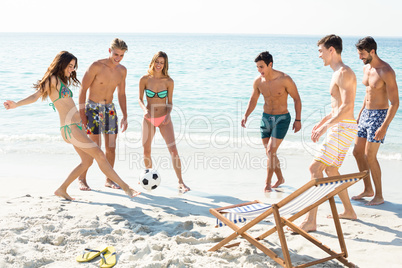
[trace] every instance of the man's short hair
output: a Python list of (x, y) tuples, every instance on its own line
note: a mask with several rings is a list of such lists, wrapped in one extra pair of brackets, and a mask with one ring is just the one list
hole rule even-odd
[(257, 63), (258, 61), (262, 60), (266, 63), (267, 67), (272, 61), (273, 64), (273, 56), (267, 51), (263, 51), (265, 52), (262, 52), (256, 57), (254, 61)]
[(358, 41), (355, 45), (357, 49), (361, 51), (362, 50), (366, 50), (369, 54), (373, 48), (376, 55), (377, 45), (377, 44), (373, 37), (369, 36), (363, 38), (358, 40)]
[(128, 47), (126, 43), (122, 40), (118, 38), (114, 38), (110, 45), (111, 50), (112, 49), (119, 49), (125, 51), (129, 50), (128, 49)]
[(328, 35), (322, 38), (317, 42), (317, 46), (323, 45), (326, 49), (330, 49), (328, 48), (333, 47), (335, 50), (337, 54), (341, 54), (343, 48), (342, 45), (342, 41), (341, 37), (337, 36), (338, 35), (330, 34), (332, 35)]

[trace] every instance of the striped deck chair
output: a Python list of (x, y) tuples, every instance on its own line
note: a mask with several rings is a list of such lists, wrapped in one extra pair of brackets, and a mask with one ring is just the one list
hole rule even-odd
[[(210, 209), (210, 213), (216, 217), (218, 226), (228, 226), (235, 231), (208, 251), (215, 251), (219, 249), (223, 246), (230, 248), (239, 244), (225, 245), (238, 236), (241, 236), (247, 240), (283, 267), (307, 267), (334, 259), (336, 259), (348, 267), (356, 267), (346, 259), (348, 255), (334, 198), (337, 194), (368, 175), (368, 171), (357, 173), (317, 179), (313, 179), (297, 190), (276, 204), (268, 205), (256, 201), (230, 206), (213, 209)], [(327, 201), (329, 201), (341, 252), (337, 253), (297, 226), (292, 222), (314, 208)], [(299, 234), (327, 253), (330, 256), (310, 262), (296, 266), (292, 265), (284, 231), (284, 226), (288, 226), (294, 232)], [(263, 220), (274, 219), (276, 226), (255, 238), (249, 235), (246, 231), (262, 221)], [(278, 233), (283, 255), (283, 258), (279, 257), (276, 253), (261, 243), (263, 239), (276, 232)], [(237, 223), (243, 222), (251, 220), (242, 227), (238, 227)]]

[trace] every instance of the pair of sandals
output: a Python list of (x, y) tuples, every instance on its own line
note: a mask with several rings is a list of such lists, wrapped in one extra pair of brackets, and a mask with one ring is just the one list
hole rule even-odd
[(105, 248), (91, 249), (88, 248), (84, 249), (83, 253), (76, 257), (77, 262), (87, 262), (92, 260), (99, 256), (101, 257), (100, 263), (100, 267), (103, 268), (108, 268), (113, 267), (116, 263), (117, 262), (116, 257), (116, 251), (114, 247), (110, 246)]

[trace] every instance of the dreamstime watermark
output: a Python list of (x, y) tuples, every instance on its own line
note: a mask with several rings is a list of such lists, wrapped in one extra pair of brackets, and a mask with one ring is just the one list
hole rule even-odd
[[(247, 129), (240, 126), (242, 115), (240, 112), (242, 111), (241, 102), (238, 102), (236, 112), (231, 114), (225, 113), (220, 113), (207, 116), (208, 115), (197, 114), (189, 116), (181, 108), (174, 106), (172, 109), (171, 115), (174, 125), (174, 129), (175, 143), (177, 144), (184, 141), (190, 146), (195, 149), (202, 149), (213, 148), (217, 149), (234, 148), (239, 148), (245, 145), (255, 148), (261, 147), (261, 140), (257, 138), (260, 132), (259, 123), (260, 119), (250, 118)], [(141, 128), (143, 132), (141, 139), (129, 136), (130, 132), (123, 133), (120, 137), (125, 143), (128, 148), (135, 149), (142, 147), (142, 143), (146, 142), (148, 138), (155, 136), (147, 135), (148, 130), (144, 128), (144, 119), (137, 116), (130, 116), (129, 125), (137, 129)], [(174, 143), (160, 143), (156, 140), (153, 140), (153, 146), (172, 146)], [(163, 128), (164, 126), (159, 127)]]
[[(255, 116), (248, 118), (247, 127), (243, 128), (240, 123), (243, 117), (243, 112), (242, 102), (237, 102), (237, 111), (231, 114), (221, 113), (212, 116), (198, 114), (190, 117), (183, 111), (179, 108), (173, 108), (171, 117), (174, 118), (175, 136), (175, 143), (167, 143), (162, 139), (155, 139), (153, 135), (152, 148), (163, 148), (184, 142), (193, 149), (197, 150), (214, 149), (238, 149), (242, 148), (259, 149), (263, 148), (260, 127), (261, 117)], [(328, 104), (314, 110), (308, 114), (303, 114), (302, 126), (301, 130), (298, 134), (300, 138), (300, 147), (313, 156), (318, 150), (311, 140), (311, 130), (326, 114)], [(120, 141), (123, 143), (127, 153), (133, 149), (141, 149), (143, 144), (149, 136), (143, 134), (139, 136), (130, 135), (130, 131), (120, 134)], [(130, 120), (129, 125), (137, 129), (143, 129), (143, 119), (137, 116)], [(289, 126), (288, 132), (292, 131), (294, 121), (292, 120)]]
[[(176, 106), (172, 106), (171, 117), (174, 127), (174, 133), (169, 133), (163, 129), (166, 125), (159, 126), (159, 131), (155, 127), (155, 131), (160, 133), (164, 139), (155, 138), (153, 134), (149, 134), (149, 129), (144, 129), (146, 121), (143, 116), (135, 115), (128, 115), (128, 130), (119, 133), (116, 146), (117, 154), (118, 159), (123, 160), (134, 151), (142, 151), (143, 145), (148, 139), (152, 139), (151, 148), (162, 148), (171, 147), (184, 142), (194, 150), (201, 150), (218, 149), (218, 150), (247, 148), (252, 149), (259, 149), (263, 148), (260, 132), (260, 127), (261, 117), (255, 114), (247, 120), (246, 128), (241, 127), (241, 122), (245, 109), (243, 101), (237, 101), (235, 107), (235, 111), (210, 113), (206, 115), (192, 111), (193, 112), (186, 111)], [(300, 138), (300, 147), (313, 156), (317, 151), (316, 147), (311, 141), (311, 130), (315, 124), (319, 122), (326, 114), (326, 108), (331, 106), (328, 104), (314, 110), (308, 114), (302, 114), (302, 126)], [(66, 116), (66, 123), (76, 121), (76, 110), (72, 109)], [(80, 148), (90, 148), (96, 145), (92, 143), (80, 142), (73, 144)], [(214, 165), (214, 161), (217, 161), (218, 165), (226, 166), (224, 157), (217, 160), (211, 160), (209, 166)], [(294, 121), (292, 119), (288, 131), (291, 132)], [(107, 121), (109, 117), (104, 115), (98, 117)], [(204, 163), (209, 159), (205, 156), (202, 161)], [(105, 138), (113, 138), (107, 135), (101, 135)], [(102, 122), (101, 123), (108, 124), (108, 122)], [(261, 155), (265, 158), (265, 153)], [(250, 157), (249, 161), (254, 161)], [(238, 158), (236, 163), (240, 163)], [(174, 139), (170, 138), (173, 134)], [(115, 141), (109, 140), (108, 143)], [(133, 129), (138, 131), (129, 131)], [(160, 107), (154, 106), (155, 109)], [(162, 107), (166, 107), (165, 103)], [(151, 126), (147, 123), (147, 127)]]

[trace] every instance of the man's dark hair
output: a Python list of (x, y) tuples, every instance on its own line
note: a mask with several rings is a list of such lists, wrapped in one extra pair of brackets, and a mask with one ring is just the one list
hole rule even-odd
[(326, 49), (330, 49), (328, 48), (333, 47), (335, 50), (337, 54), (341, 54), (343, 48), (342, 45), (342, 38), (336, 35), (332, 34), (324, 37), (317, 42), (317, 46), (318, 46), (322, 44)]
[(357, 49), (361, 51), (362, 50), (366, 50), (369, 54), (370, 52), (373, 48), (376, 55), (377, 45), (377, 44), (373, 37), (369, 36), (366, 37), (361, 39), (355, 44), (355, 45)]
[(262, 60), (266, 63), (267, 67), (271, 61), (273, 64), (273, 58), (271, 54), (267, 51), (263, 52), (262, 52), (255, 58), (255, 62), (257, 62), (261, 60)]

